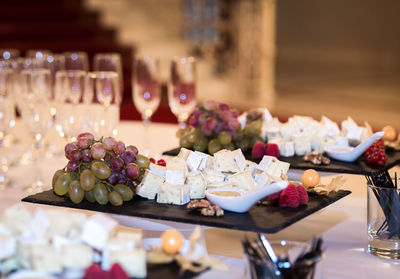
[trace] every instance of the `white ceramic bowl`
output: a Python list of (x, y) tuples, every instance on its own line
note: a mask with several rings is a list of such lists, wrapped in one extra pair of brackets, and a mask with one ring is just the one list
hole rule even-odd
[[(279, 181), (272, 183), (268, 186), (263, 187), (251, 192), (244, 192), (239, 189), (231, 188), (217, 188), (206, 190), (206, 196), (208, 200), (212, 203), (221, 207), (222, 209), (234, 212), (241, 213), (246, 212), (259, 200), (284, 189), (288, 186), (288, 181)], [(237, 192), (241, 194), (240, 196), (224, 196), (213, 194), (213, 192), (216, 192), (223, 191)]]
[(330, 158), (341, 161), (349, 162), (353, 162), (370, 146), (376, 141), (380, 139), (384, 134), (384, 132), (377, 132), (354, 148), (350, 147), (334, 146), (329, 146), (325, 148), (325, 151)]

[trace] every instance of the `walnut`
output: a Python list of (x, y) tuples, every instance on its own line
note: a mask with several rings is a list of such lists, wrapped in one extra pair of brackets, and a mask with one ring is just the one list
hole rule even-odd
[(215, 205), (215, 215), (219, 217), (219, 216), (223, 216), (224, 214), (224, 210), (222, 209), (217, 205)]
[(211, 203), (207, 200), (204, 199), (200, 200), (194, 200), (190, 201), (186, 207), (188, 209), (205, 208), (210, 207), (211, 205)]
[(211, 207), (203, 208), (201, 210), (201, 214), (205, 216), (214, 216), (215, 214), (215, 210), (213, 206), (209, 206)]
[(220, 207), (216, 205), (212, 205), (208, 200), (203, 199), (201, 200), (194, 200), (190, 201), (186, 207), (189, 210), (195, 210), (199, 209), (201, 214), (205, 216), (222, 216), (224, 215), (224, 211)]
[(315, 165), (322, 165), (320, 164), (326, 165), (330, 164), (330, 160), (329, 158), (322, 155), (323, 154), (317, 151), (314, 151), (308, 154), (304, 155), (303, 160), (312, 162)]

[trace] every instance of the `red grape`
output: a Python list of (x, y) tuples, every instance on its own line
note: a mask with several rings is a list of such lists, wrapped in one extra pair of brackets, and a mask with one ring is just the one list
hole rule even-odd
[(108, 182), (114, 185), (118, 183), (119, 178), (119, 174), (114, 172), (112, 172), (110, 176), (107, 178), (107, 182)]
[(86, 162), (90, 162), (93, 159), (91, 153), (89, 149), (83, 149), (85, 150), (81, 150), (81, 157), (82, 161)]
[(66, 158), (70, 160), (70, 153), (73, 151), (78, 149), (78, 146), (74, 143), (69, 143), (65, 146), (65, 150), (64, 148)]
[(76, 150), (72, 150), (69, 155), (70, 159), (70, 161), (77, 162), (79, 162), (81, 158), (81, 153), (77, 148)]
[(113, 150), (117, 143), (117, 141), (112, 137), (107, 137), (103, 139), (103, 143), (107, 151), (108, 150)]
[(120, 156), (120, 157), (126, 165), (127, 164), (136, 162), (136, 155), (133, 151), (129, 150), (125, 150)]
[(90, 150), (91, 152), (92, 157), (95, 159), (103, 159), (106, 154), (106, 150), (103, 144), (101, 143), (96, 143), (94, 144), (93, 144)]
[(122, 169), (124, 165), (124, 161), (120, 158), (112, 158), (110, 161), (110, 168), (115, 171), (118, 172), (122, 170), (120, 169)]
[(86, 133), (82, 133), (78, 135), (77, 140), (81, 139), (82, 138), (86, 138), (90, 140), (94, 140), (94, 138), (93, 134), (92, 134), (88, 132), (84, 132)]
[(138, 178), (140, 174), (140, 170), (138, 166), (134, 163), (131, 163), (127, 165), (125, 169), (126, 171), (126, 176), (131, 179), (133, 179), (133, 180)]
[(88, 139), (90, 138), (80, 137), (82, 138), (77, 139), (77, 146), (81, 149), (85, 149), (89, 147), (92, 141), (92, 140)]
[(135, 157), (138, 153), (138, 150), (136, 146), (130, 145), (125, 149), (131, 151), (135, 154)]
[(229, 106), (228, 105), (224, 103), (220, 103), (218, 106), (220, 110), (224, 111), (228, 111), (229, 110)]
[(368, 165), (372, 165), (383, 166), (387, 159), (387, 157), (385, 151), (384, 143), (382, 139), (380, 139), (371, 145), (364, 153), (365, 160)]
[(189, 117), (188, 122), (188, 124), (195, 127), (196, 125), (197, 127), (198, 122), (198, 118), (194, 115), (193, 114)]
[(72, 172), (76, 171), (80, 163), (75, 161), (69, 161), (67, 165), (67, 171)]
[(114, 147), (113, 150), (116, 154), (120, 155), (121, 154), (125, 151), (126, 147), (125, 149), (125, 145), (122, 141), (118, 141)]

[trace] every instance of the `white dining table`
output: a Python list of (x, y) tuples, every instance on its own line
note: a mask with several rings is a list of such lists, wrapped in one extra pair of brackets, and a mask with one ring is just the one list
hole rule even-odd
[[(266, 234), (268, 240), (282, 240), (309, 241), (316, 236), (322, 236), (326, 250), (321, 272), (323, 278), (333, 279), (342, 278), (400, 278), (400, 260), (391, 260), (379, 258), (366, 252), (367, 242), (367, 219), (366, 182), (364, 176), (344, 174), (346, 181), (344, 189), (351, 190), (351, 194), (321, 210), (274, 234)], [(206, 246), (209, 254), (218, 257), (230, 267), (230, 272), (215, 271), (211, 270), (202, 274), (199, 278), (247, 278), (246, 265), (241, 243), (245, 235), (254, 236), (254, 233), (241, 231), (217, 228), (204, 228)], [(140, 150), (145, 147), (149, 148), (151, 157), (160, 158), (163, 151), (177, 147), (178, 141), (175, 134), (178, 126), (171, 124), (152, 123), (146, 133), (141, 121), (121, 121), (118, 126), (118, 133), (116, 137), (128, 144), (136, 145)], [(33, 177), (34, 168), (29, 164), (20, 164), (10, 168), (8, 174), (13, 186), (0, 191), (0, 212), (15, 204), (21, 203), (21, 199), (29, 194), (23, 189)], [(59, 152), (50, 156), (41, 156), (40, 167), (45, 183), (44, 189), (49, 189), (52, 176), (56, 170), (64, 167), (67, 162), (61, 151), (65, 140), (57, 136), (54, 129), (47, 137), (46, 141), (58, 146)], [(114, 215), (109, 215), (118, 220), (122, 226), (140, 226), (144, 223), (162, 227), (176, 227), (183, 230), (191, 230), (195, 227), (191, 225)], [(17, 150), (25, 150), (29, 144), (30, 138), (21, 121), (17, 121), (12, 131), (16, 145), (21, 145)], [(320, 173), (322, 182), (327, 182), (335, 176), (342, 174), (326, 173)], [(290, 169), (289, 177), (297, 178), (301, 176), (302, 171)], [(43, 205), (23, 204), (30, 208), (47, 207)], [(397, 166), (390, 170), (391, 174), (400, 170)]]

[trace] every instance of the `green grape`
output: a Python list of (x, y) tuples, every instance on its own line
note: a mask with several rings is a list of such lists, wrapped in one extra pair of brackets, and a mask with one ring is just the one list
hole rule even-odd
[(106, 186), (102, 183), (98, 182), (100, 183), (96, 183), (93, 189), (95, 199), (99, 204), (103, 205), (107, 204), (109, 200), (108, 193)]
[(132, 199), (133, 197), (133, 191), (127, 186), (123, 184), (118, 184), (113, 187), (114, 189), (114, 191), (118, 192), (121, 196), (123, 201), (128, 201)]
[(209, 154), (213, 155), (215, 153), (222, 149), (221, 143), (220, 143), (218, 139), (213, 139), (209, 141), (208, 146), (208, 150)]
[(193, 144), (193, 143), (189, 141), (189, 139), (188, 135), (183, 135), (180, 139), (179, 141), (180, 147), (188, 148), (188, 149), (192, 148)]
[(137, 164), (139, 168), (149, 168), (150, 162), (150, 161), (146, 156), (139, 154), (137, 154), (136, 159), (136, 164)]
[(243, 129), (239, 129), (236, 134), (235, 141), (240, 141), (245, 135), (244, 131)]
[(62, 170), (57, 170), (54, 174), (52, 180), (52, 185), (54, 191), (55, 183), (56, 183), (58, 178), (64, 173), (65, 173), (65, 171), (61, 169)]
[(258, 120), (250, 123), (245, 126), (244, 129), (245, 134), (257, 136), (259, 136), (261, 132), (262, 122)]
[(189, 142), (191, 144), (192, 144), (196, 141), (197, 137), (197, 135), (195, 131), (194, 130), (190, 132), (186, 135), (185, 136)]
[(203, 152), (207, 149), (208, 145), (208, 141), (206, 137), (202, 136), (200, 138), (199, 136), (195, 142), (194, 143), (194, 147), (193, 145), (194, 150), (198, 151)]
[(248, 151), (249, 145), (249, 140), (246, 138), (244, 138), (240, 140), (235, 142), (236, 147), (241, 149), (244, 153), (247, 149)]
[(55, 184), (54, 188), (54, 192), (58, 195), (62, 196), (68, 193), (69, 187), (69, 185), (73, 179), (72, 180), (72, 175), (69, 173), (63, 173), (63, 174), (59, 176)]
[(228, 132), (224, 131), (223, 131), (218, 135), (218, 139), (222, 145), (229, 145), (232, 141), (232, 137)]
[(84, 194), (85, 199), (90, 202), (93, 203), (96, 201), (93, 190), (89, 190), (91, 191), (85, 191)]
[(80, 183), (83, 190), (88, 191), (92, 190), (95, 184), (95, 176), (92, 171), (91, 171), (88, 169), (84, 170), (83, 170), (80, 175)]
[(69, 197), (73, 203), (77, 204), (81, 203), (83, 199), (85, 194), (84, 191), (80, 185), (80, 182), (76, 180), (73, 180), (69, 185), (69, 192), (68, 190)]
[(251, 147), (254, 146), (254, 145), (257, 141), (264, 142), (263, 138), (260, 136), (254, 136), (249, 139), (250, 145)]
[(102, 179), (106, 179), (111, 175), (111, 171), (107, 164), (101, 161), (97, 161), (99, 162), (94, 162), (91, 166), (91, 170), (97, 178)]
[(231, 150), (232, 151), (236, 149), (234, 144), (232, 143), (234, 142), (229, 143), (231, 144), (223, 145), (223, 149)]
[(109, 200), (112, 205), (117, 206), (121, 206), (123, 204), (123, 200), (121, 196), (118, 192), (114, 191), (112, 191), (109, 195)]

